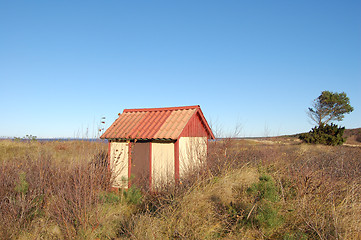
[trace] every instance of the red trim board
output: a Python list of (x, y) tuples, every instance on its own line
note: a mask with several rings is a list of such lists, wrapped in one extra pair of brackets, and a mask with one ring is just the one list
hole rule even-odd
[(174, 144), (174, 159), (175, 163), (174, 161), (175, 167), (174, 165), (175, 173), (175, 184), (178, 185), (179, 183), (179, 138)]
[(152, 191), (152, 142), (149, 142), (149, 190)]
[(131, 186), (131, 142), (129, 142), (128, 145), (128, 190)]

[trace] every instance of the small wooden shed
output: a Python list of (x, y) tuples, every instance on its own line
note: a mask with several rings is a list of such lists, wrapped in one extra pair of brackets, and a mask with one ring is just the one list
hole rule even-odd
[(161, 108), (131, 109), (125, 109), (100, 138), (108, 140), (109, 146), (110, 168), (114, 178), (113, 187), (118, 188), (128, 188), (133, 184), (137, 185), (143, 183), (142, 186), (151, 189), (155, 189), (166, 183), (178, 183), (186, 173), (189, 170), (195, 167), (200, 167), (206, 159), (208, 144), (208, 140), (215, 138), (203, 114), (199, 105), (192, 106)]

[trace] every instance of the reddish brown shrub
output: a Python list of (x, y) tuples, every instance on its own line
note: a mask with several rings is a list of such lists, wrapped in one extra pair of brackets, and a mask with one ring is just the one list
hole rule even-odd
[(0, 235), (4, 238), (14, 238), (19, 233), (19, 229), (25, 229), (30, 225), (32, 221), (38, 217), (45, 216), (49, 217), (58, 224), (67, 238), (73, 238), (80, 229), (86, 227), (89, 222), (89, 210), (99, 201), (98, 194), (108, 189), (110, 178), (106, 161), (107, 157), (107, 153), (101, 152), (95, 156), (93, 162), (82, 158), (77, 163), (71, 164), (60, 164), (53, 161), (52, 156), (45, 152), (40, 152), (38, 158), (28, 157), (25, 162), (23, 159), (19, 160), (5, 161), (0, 164)]

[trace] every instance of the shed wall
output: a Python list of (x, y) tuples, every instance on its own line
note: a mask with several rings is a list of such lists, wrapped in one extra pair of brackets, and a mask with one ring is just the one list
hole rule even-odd
[(124, 142), (111, 142), (110, 147), (110, 169), (112, 174), (112, 178), (114, 179), (112, 187), (121, 188), (128, 188), (128, 143)]
[(207, 154), (207, 137), (181, 137), (179, 140), (179, 174), (180, 178), (184, 177), (187, 172), (191, 171), (205, 163), (206, 158)]
[(152, 160), (152, 187), (155, 188), (161, 187), (163, 183), (164, 184), (172, 182), (174, 183), (174, 143), (152, 143), (152, 152), (151, 150), (152, 157), (151, 162)]

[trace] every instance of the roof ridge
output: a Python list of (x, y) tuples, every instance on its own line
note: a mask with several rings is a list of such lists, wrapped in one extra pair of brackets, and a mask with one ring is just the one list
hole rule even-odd
[(160, 111), (167, 111), (182, 110), (197, 109), (201, 107), (198, 105), (194, 105), (192, 106), (185, 106), (173, 107), (155, 108), (142, 108), (136, 109), (138, 108), (132, 109), (125, 109), (124, 108), (123, 113), (130, 112), (143, 112)]

